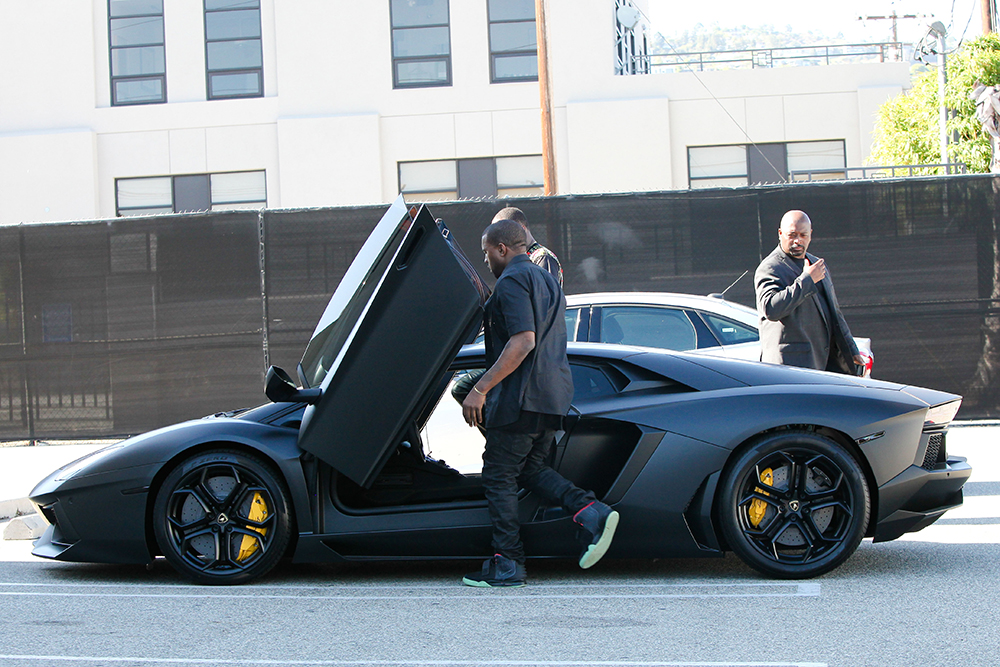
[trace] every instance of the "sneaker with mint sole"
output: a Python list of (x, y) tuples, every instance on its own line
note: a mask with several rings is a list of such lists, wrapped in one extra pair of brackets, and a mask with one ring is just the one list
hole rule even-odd
[(466, 585), (476, 587), (517, 587), (524, 586), (526, 582), (526, 569), (524, 565), (516, 562), (500, 554), (497, 554), (484, 562), (480, 571), (467, 574), (461, 582)]
[(605, 554), (610, 546), (619, 521), (619, 513), (606, 504), (596, 501), (577, 512), (572, 519), (580, 526), (581, 538), (585, 545), (579, 560), (579, 566), (584, 569), (588, 569), (597, 563)]

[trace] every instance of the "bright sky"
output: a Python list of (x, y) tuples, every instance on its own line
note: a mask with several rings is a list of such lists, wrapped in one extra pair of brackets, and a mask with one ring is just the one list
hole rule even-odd
[(649, 0), (649, 16), (653, 30), (669, 35), (701, 23), (708, 25), (716, 23), (723, 27), (772, 25), (780, 29), (790, 25), (797, 32), (818, 31), (831, 36), (841, 33), (852, 42), (861, 43), (891, 41), (892, 20), (858, 20), (859, 16), (890, 16), (894, 10), (897, 15), (919, 15), (917, 19), (897, 19), (898, 37), (901, 42), (916, 42), (925, 34), (927, 25), (938, 19), (947, 27), (947, 47), (952, 50), (964, 34), (968, 40), (981, 34), (980, 0), (838, 0), (831, 2), (816, 0), (759, 0), (753, 3), (742, 0), (712, 0), (697, 2), (678, 0)]

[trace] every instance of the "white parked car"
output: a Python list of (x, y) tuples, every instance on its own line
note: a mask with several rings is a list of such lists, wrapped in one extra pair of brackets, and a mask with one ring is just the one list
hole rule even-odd
[[(760, 353), (757, 312), (751, 308), (716, 297), (664, 292), (608, 292), (567, 295), (566, 316), (569, 340), (633, 345), (703, 353), (759, 361)], [(856, 337), (855, 341), (866, 360), (864, 375), (870, 376), (873, 363), (870, 339)]]

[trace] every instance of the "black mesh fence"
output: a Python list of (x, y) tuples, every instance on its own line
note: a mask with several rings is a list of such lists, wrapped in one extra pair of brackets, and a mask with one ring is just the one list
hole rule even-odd
[[(111, 436), (135, 433), (189, 418), (263, 402), (262, 377), (268, 363), (293, 369), (328, 299), (385, 206), (323, 209), (244, 211), (0, 228), (0, 440)], [(783, 212), (797, 207), (813, 218), (814, 236), (810, 250), (827, 259), (845, 315), (855, 335), (872, 338), (877, 378), (965, 394), (961, 418), (1000, 417), (1000, 273), (997, 260), (1000, 179), (982, 176), (802, 184), (739, 189), (518, 199), (509, 202), (525, 210), (535, 236), (559, 255), (564, 267), (567, 292), (630, 291), (721, 292), (748, 271), (727, 293), (728, 299), (753, 306), (753, 269), (776, 244), (776, 228)], [(443, 218), (471, 259), (478, 262), (481, 231), (503, 204), (492, 200), (432, 204), (433, 215)]]

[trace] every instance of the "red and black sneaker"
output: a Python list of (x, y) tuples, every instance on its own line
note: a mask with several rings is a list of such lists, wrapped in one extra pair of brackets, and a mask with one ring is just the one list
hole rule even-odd
[(484, 561), (480, 572), (468, 573), (463, 579), (463, 584), (476, 587), (517, 587), (524, 586), (526, 582), (526, 569), (524, 565), (516, 562), (500, 554), (496, 554), (490, 559)]
[(592, 567), (604, 556), (611, 544), (619, 519), (619, 513), (604, 503), (596, 501), (584, 507), (574, 515), (573, 520), (580, 526), (581, 540), (585, 545), (579, 560), (580, 567), (584, 569)]

